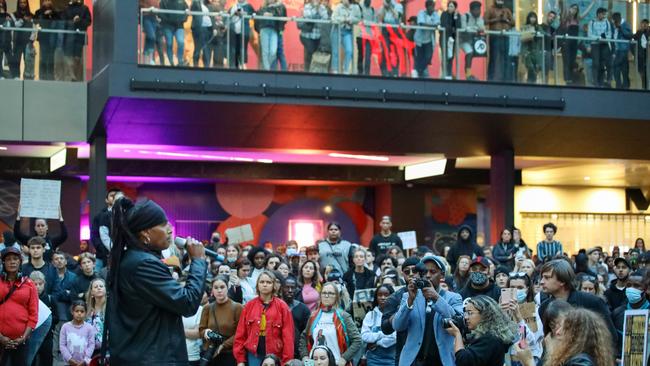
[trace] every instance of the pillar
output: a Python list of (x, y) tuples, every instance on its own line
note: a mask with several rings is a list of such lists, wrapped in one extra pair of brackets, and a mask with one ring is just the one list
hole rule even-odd
[(94, 134), (90, 142), (89, 172), (88, 193), (88, 197), (90, 205), (90, 209), (89, 214), (90, 220), (105, 207), (107, 167), (106, 133)]
[(488, 198), (488, 203), (490, 211), (490, 244), (494, 243), (498, 241), (501, 230), (514, 225), (514, 199), (515, 177), (514, 154), (514, 150), (504, 150), (491, 155), (490, 172), (490, 186)]

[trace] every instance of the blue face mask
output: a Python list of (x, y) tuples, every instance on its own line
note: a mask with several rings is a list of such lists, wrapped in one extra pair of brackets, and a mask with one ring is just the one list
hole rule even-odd
[(525, 289), (517, 289), (517, 299), (518, 303), (523, 303), (526, 301), (527, 295), (527, 290)]
[(642, 291), (635, 288), (629, 287), (625, 289), (625, 294), (628, 300), (629, 305), (630, 304), (638, 304), (642, 299)]

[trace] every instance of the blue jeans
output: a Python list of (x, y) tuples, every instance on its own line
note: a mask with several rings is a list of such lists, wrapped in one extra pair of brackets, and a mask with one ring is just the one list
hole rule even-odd
[(30, 338), (28, 342), (27, 365), (31, 365), (42, 344), (48, 333), (51, 329), (52, 323), (52, 315), (50, 315), (46, 321), (33, 331)]
[[(343, 28), (340, 33), (340, 44), (343, 46), (344, 54), (343, 73), (350, 73), (350, 69), (353, 53), (353, 37), (352, 30)], [(331, 32), (332, 56), (332, 68), (335, 73), (339, 73), (339, 65), (340, 61), (339, 50), (339, 32), (338, 28), (334, 26)]]
[(247, 352), (247, 365), (250, 366), (261, 366), (263, 359), (264, 356), (260, 357), (249, 352)]
[(171, 65), (173, 65), (173, 39), (176, 38), (177, 48), (177, 53), (178, 65), (183, 65), (184, 63), (183, 57), (184, 51), (184, 28), (173, 28), (167, 24), (162, 27), (163, 32), (166, 42), (167, 52), (167, 56), (169, 60)]
[(151, 55), (153, 54), (156, 42), (156, 33), (158, 25), (155, 15), (144, 15), (142, 19), (142, 28), (145, 35), (144, 48), (144, 55)]
[(280, 67), (281, 72), (282, 71), (287, 71), (288, 67), (287, 66), (286, 58), (284, 54), (283, 37), (282, 33), (280, 33), (278, 37), (277, 57), (277, 61)]
[(278, 32), (272, 28), (265, 27), (260, 30), (260, 38), (262, 58), (262, 62), (264, 70), (270, 70), (272, 65), (274, 65), (277, 61), (278, 37)]

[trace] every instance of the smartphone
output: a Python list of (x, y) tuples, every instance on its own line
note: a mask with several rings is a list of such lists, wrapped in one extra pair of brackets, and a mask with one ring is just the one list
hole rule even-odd
[(237, 276), (237, 269), (231, 269), (230, 272), (231, 277), (236, 276)]
[(518, 341), (519, 346), (522, 350), (528, 348), (527, 340), (526, 339), (527, 335), (526, 332), (526, 328), (524, 325), (520, 325), (519, 334), (520, 332), (520, 338), (519, 343)]
[(308, 359), (310, 360), (305, 360), (303, 363), (304, 366), (314, 366), (314, 360)]
[(509, 303), (513, 300), (516, 299), (516, 291), (518, 291), (514, 288), (502, 288), (501, 291), (500, 303), (504, 304)]
[(167, 266), (168, 269), (171, 275), (172, 274), (174, 273), (174, 267), (172, 266)]

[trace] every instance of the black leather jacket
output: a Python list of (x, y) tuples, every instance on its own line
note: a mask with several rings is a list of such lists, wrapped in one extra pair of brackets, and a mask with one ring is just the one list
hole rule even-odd
[(124, 253), (120, 266), (120, 274), (117, 304), (113, 296), (109, 324), (109, 332), (111, 365), (140, 365), (144, 366), (161, 365), (188, 365), (188, 360), (182, 318), (192, 316), (197, 312), (202, 298), (207, 272), (206, 260), (198, 259), (192, 261), (185, 287), (172, 278), (171, 273), (161, 259), (152, 253), (137, 249), (129, 249)]

